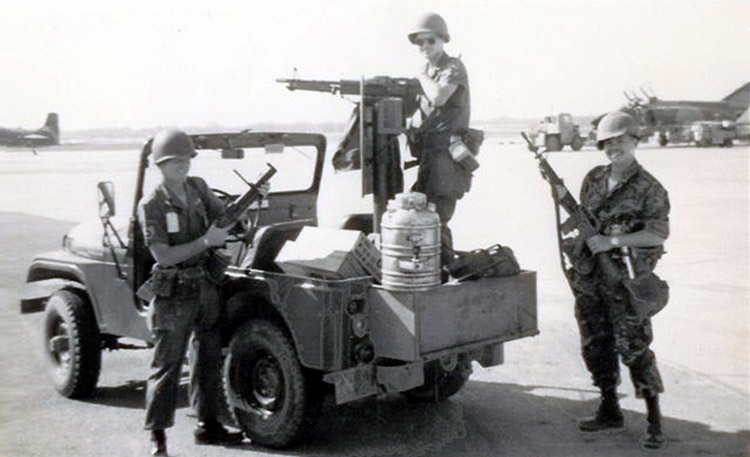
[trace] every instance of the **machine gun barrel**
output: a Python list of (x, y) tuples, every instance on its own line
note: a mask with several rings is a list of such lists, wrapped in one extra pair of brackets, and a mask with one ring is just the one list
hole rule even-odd
[(222, 228), (232, 224), (241, 218), (253, 202), (257, 200), (260, 194), (258, 188), (270, 180), (277, 170), (269, 163), (267, 163), (268, 169), (256, 182), (250, 185), (250, 188), (227, 207), (224, 213), (216, 222), (217, 227)]
[[(299, 90), (326, 92), (339, 95), (363, 95), (367, 97), (397, 97), (409, 100), (414, 99), (421, 89), (418, 80), (413, 78), (394, 78), (383, 76), (366, 79), (363, 84), (357, 80), (341, 80), (337, 81), (323, 80), (307, 80), (295, 78), (291, 79), (285, 78), (277, 78), (276, 81), (285, 85), (290, 91)], [(364, 94), (362, 94), (362, 86), (364, 86)]]

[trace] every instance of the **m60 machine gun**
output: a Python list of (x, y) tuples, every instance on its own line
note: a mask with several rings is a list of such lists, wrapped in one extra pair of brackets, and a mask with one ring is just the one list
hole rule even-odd
[(380, 219), (386, 208), (387, 201), (403, 190), (403, 174), (400, 164), (400, 150), (397, 136), (405, 131), (405, 118), (412, 115), (417, 109), (417, 97), (421, 92), (421, 87), (417, 79), (409, 78), (393, 78), (385, 76), (379, 76), (367, 79), (330, 81), (326, 80), (311, 80), (278, 78), (277, 82), (285, 84), (290, 91), (299, 90), (325, 92), (337, 95), (354, 95), (360, 97), (345, 137), (342, 141), (333, 160), (335, 166), (339, 158), (348, 155), (344, 160), (349, 164), (349, 169), (361, 169), (362, 177), (362, 195), (373, 194), (374, 209), (373, 214), (373, 232), (379, 232)]
[(336, 95), (360, 95), (370, 98), (377, 98), (396, 97), (408, 102), (414, 102), (421, 89), (418, 80), (414, 78), (395, 78), (384, 76), (380, 76), (362, 80), (341, 80), (337, 81), (321, 80), (310, 80), (278, 78), (277, 82), (285, 84), (290, 91), (301, 90), (324, 92), (329, 92)]

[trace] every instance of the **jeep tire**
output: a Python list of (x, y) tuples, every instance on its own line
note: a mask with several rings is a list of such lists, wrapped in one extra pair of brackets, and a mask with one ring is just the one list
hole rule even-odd
[(308, 373), (300, 364), (291, 338), (282, 326), (273, 321), (264, 319), (253, 319), (240, 326), (231, 340), (223, 371), (224, 386), (231, 412), (237, 424), (253, 442), (273, 448), (284, 448), (296, 442), (317, 418), (321, 401), (314, 383), (312, 373)]
[(455, 366), (447, 369), (443, 366), (439, 360), (434, 360), (425, 364), (424, 371), (424, 384), (413, 389), (403, 392), (408, 399), (415, 402), (431, 402), (435, 403), (444, 401), (459, 391), (464, 385), (468, 379), (472, 371), (470, 360), (464, 356), (459, 356)]
[(93, 312), (87, 299), (81, 294), (68, 290), (59, 290), (50, 297), (46, 305), (44, 325), (44, 351), (47, 365), (57, 391), (62, 395), (69, 398), (84, 398), (90, 395), (96, 387), (101, 369), (101, 344), (99, 332)]

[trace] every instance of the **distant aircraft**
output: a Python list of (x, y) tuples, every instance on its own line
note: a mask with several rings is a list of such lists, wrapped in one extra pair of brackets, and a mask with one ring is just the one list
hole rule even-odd
[(43, 146), (60, 145), (60, 134), (58, 122), (58, 113), (49, 113), (43, 127), (35, 130), (13, 129), (0, 128), (0, 145), (15, 147), (25, 147), (32, 148)]
[[(719, 101), (689, 101), (685, 100), (669, 101), (658, 99), (652, 90), (648, 92), (641, 88), (646, 100), (640, 97), (634, 92), (623, 92), (628, 100), (628, 104), (620, 109), (635, 116), (641, 127), (641, 138), (647, 138), (654, 134), (658, 134), (658, 143), (663, 146), (670, 142), (679, 142), (690, 141), (684, 137), (690, 133), (690, 124), (700, 121), (724, 121), (737, 122), (738, 118), (750, 107), (750, 81)], [(603, 115), (593, 119), (592, 124), (596, 126)]]

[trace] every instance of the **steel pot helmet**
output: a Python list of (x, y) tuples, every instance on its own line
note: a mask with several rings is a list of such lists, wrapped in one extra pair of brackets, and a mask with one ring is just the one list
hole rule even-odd
[(596, 137), (598, 149), (603, 149), (603, 142), (608, 139), (620, 136), (624, 134), (628, 134), (636, 138), (639, 138), (637, 121), (630, 115), (621, 111), (615, 111), (607, 114), (600, 120), (597, 126)]
[(448, 30), (446, 23), (442, 17), (435, 13), (427, 13), (419, 19), (408, 35), (409, 40), (413, 43), (415, 43), (415, 39), (418, 34), (431, 32), (440, 37), (446, 43), (450, 41)]
[(191, 139), (186, 133), (180, 130), (173, 129), (169, 129), (158, 132), (153, 138), (152, 147), (153, 160), (155, 164), (159, 164), (167, 160), (175, 158), (194, 158), (197, 154), (195, 148)]

